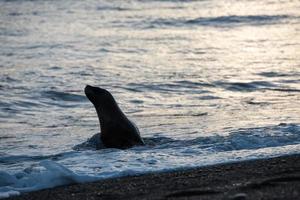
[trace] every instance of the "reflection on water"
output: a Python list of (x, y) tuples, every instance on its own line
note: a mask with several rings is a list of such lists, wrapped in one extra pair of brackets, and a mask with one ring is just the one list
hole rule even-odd
[[(98, 120), (93, 107), (84, 95), (83, 90), (86, 84), (103, 87), (112, 92), (122, 108), (138, 125), (143, 137), (155, 139), (164, 137), (177, 141), (195, 141), (201, 146), (209, 138), (215, 139), (221, 137), (225, 140), (209, 140), (207, 144), (210, 148), (205, 149), (169, 141), (171, 146), (162, 146), (157, 149), (166, 148), (160, 155), (156, 148), (130, 152), (127, 156), (139, 157), (143, 155), (145, 159), (130, 159), (133, 164), (144, 166), (145, 171), (152, 170), (153, 164), (147, 164), (146, 158), (150, 157), (158, 169), (182, 166), (186, 158), (186, 166), (190, 166), (191, 162), (205, 159), (205, 151), (209, 152), (211, 163), (224, 162), (230, 158), (241, 159), (245, 154), (250, 157), (269, 156), (297, 151), (300, 140), (295, 135), (299, 134), (298, 124), (300, 120), (299, 110), (300, 94), (300, 3), (296, 1), (264, 1), (236, 0), (222, 1), (218, 0), (200, 1), (143, 1), (139, 0), (125, 1), (35, 1), (0, 1), (0, 98), (0, 156), (4, 158), (0, 163), (1, 169), (8, 171), (17, 171), (36, 164), (41, 160), (51, 159), (64, 164), (76, 171), (84, 172), (82, 165), (96, 166), (100, 163), (91, 163), (89, 157), (98, 157), (98, 152), (92, 152), (85, 158), (86, 152), (72, 152), (72, 147), (82, 143), (99, 131)], [(101, 151), (102, 171), (113, 172), (118, 165), (118, 172), (135, 169), (128, 169), (125, 164), (110, 162), (108, 153), (112, 153), (121, 158), (124, 152), (115, 151), (109, 152)], [(263, 131), (258, 131), (262, 127), (273, 127), (275, 137), (266, 137), (265, 142), (272, 140), (271, 145), (258, 144), (257, 138), (263, 137)], [(252, 148), (240, 147), (244, 151), (238, 153), (234, 145), (246, 140)], [(12, 161), (19, 156), (29, 158), (17, 163)], [(226, 156), (220, 157), (223, 143), (226, 150)], [(251, 136), (238, 131), (244, 129), (249, 130)], [(280, 123), (286, 123), (288, 128), (283, 130)], [(67, 156), (54, 156), (71, 151)], [(230, 140), (224, 139), (227, 134)], [(75, 162), (77, 157), (81, 163)]]

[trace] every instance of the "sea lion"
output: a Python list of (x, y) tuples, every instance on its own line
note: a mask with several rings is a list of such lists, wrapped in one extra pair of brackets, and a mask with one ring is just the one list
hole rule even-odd
[(121, 110), (118, 105), (111, 93), (104, 89), (87, 85), (84, 90), (85, 93), (88, 99), (91, 101), (95, 108), (99, 119), (100, 127), (101, 132), (100, 135), (101, 140), (105, 147), (110, 148), (126, 149), (136, 145), (144, 145), (144, 142), (140, 135), (139, 131), (135, 124), (129, 120)]

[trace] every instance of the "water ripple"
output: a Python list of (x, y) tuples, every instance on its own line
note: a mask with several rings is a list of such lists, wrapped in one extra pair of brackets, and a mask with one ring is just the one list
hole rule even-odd
[(268, 90), (286, 92), (300, 92), (300, 89), (288, 87), (286, 87), (283, 85), (278, 85), (274, 83), (266, 81), (260, 81), (240, 82), (229, 82), (221, 81), (217, 81), (215, 82), (214, 82), (216, 86), (230, 91), (241, 92), (252, 92), (262, 90)]
[(76, 101), (74, 102), (81, 101), (85, 101), (86, 99), (86, 97), (82, 95), (74, 94), (65, 92), (53, 91), (45, 91), (41, 93), (43, 97), (49, 98), (53, 100), (57, 100), (61, 101), (59, 100), (66, 101)]
[(231, 16), (210, 17), (201, 17), (196, 19), (190, 20), (189, 20), (185, 23), (192, 24), (206, 26), (228, 26), (230, 25), (235, 26), (250, 25), (254, 26), (261, 25), (265, 25), (279, 23), (283, 22), (284, 19), (289, 19), (293, 18), (293, 16), (285, 15), (250, 15), (242, 16), (234, 15), (229, 15)]
[(233, 91), (248, 92), (257, 90), (262, 89), (269, 89), (277, 87), (276, 85), (270, 82), (264, 81), (259, 81), (241, 82), (229, 82), (221, 81), (217, 81), (214, 83), (218, 86), (223, 88), (227, 90)]
[(130, 83), (129, 82), (128, 87), (123, 88), (130, 90), (138, 92), (151, 91), (156, 91), (175, 92), (181, 92), (198, 93), (196, 94), (205, 93), (209, 93), (211, 92), (205, 89), (208, 85), (210, 87), (214, 86), (208, 83), (199, 82), (187, 81), (175, 81), (171, 83)]
[(269, 72), (264, 72), (258, 73), (256, 74), (264, 77), (282, 77), (289, 76), (289, 74), (277, 72), (273, 72), (271, 71)]
[(226, 28), (241, 26), (258, 26), (275, 24), (286, 23), (286, 20), (298, 19), (299, 17), (288, 15), (244, 15), (246, 16), (240, 15), (228, 15), (230, 16), (207, 17), (201, 17), (193, 19), (176, 19), (178, 18), (172, 19), (158, 19), (150, 21), (150, 24), (148, 28), (167, 27), (172, 27), (197, 26), (201, 26), (222, 27), (228, 27)]
[(129, 8), (114, 6), (99, 6), (95, 9), (98, 11), (129, 11), (134, 9)]

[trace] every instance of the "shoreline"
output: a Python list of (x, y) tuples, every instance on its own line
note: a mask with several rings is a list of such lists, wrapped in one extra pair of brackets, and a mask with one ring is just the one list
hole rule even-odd
[(300, 154), (290, 155), (273, 158), (244, 161), (224, 164), (220, 164), (191, 169), (168, 172), (156, 173), (125, 177), (101, 180), (96, 182), (57, 187), (23, 194), (7, 199), (14, 200), (36, 200), (40, 199), (47, 200), (74, 199), (86, 199), (90, 200), (95, 199), (221, 199), (232, 199), (236, 200), (251, 199), (290, 199), (300, 199)]

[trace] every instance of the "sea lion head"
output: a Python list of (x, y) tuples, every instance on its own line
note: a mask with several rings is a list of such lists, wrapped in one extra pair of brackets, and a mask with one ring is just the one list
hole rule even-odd
[(97, 111), (98, 112), (103, 112), (107, 115), (107, 111), (111, 112), (118, 108), (117, 104), (110, 92), (109, 92), (106, 90), (98, 87), (94, 87), (89, 85), (87, 85), (84, 90), (85, 93), (87, 97), (93, 104)]

